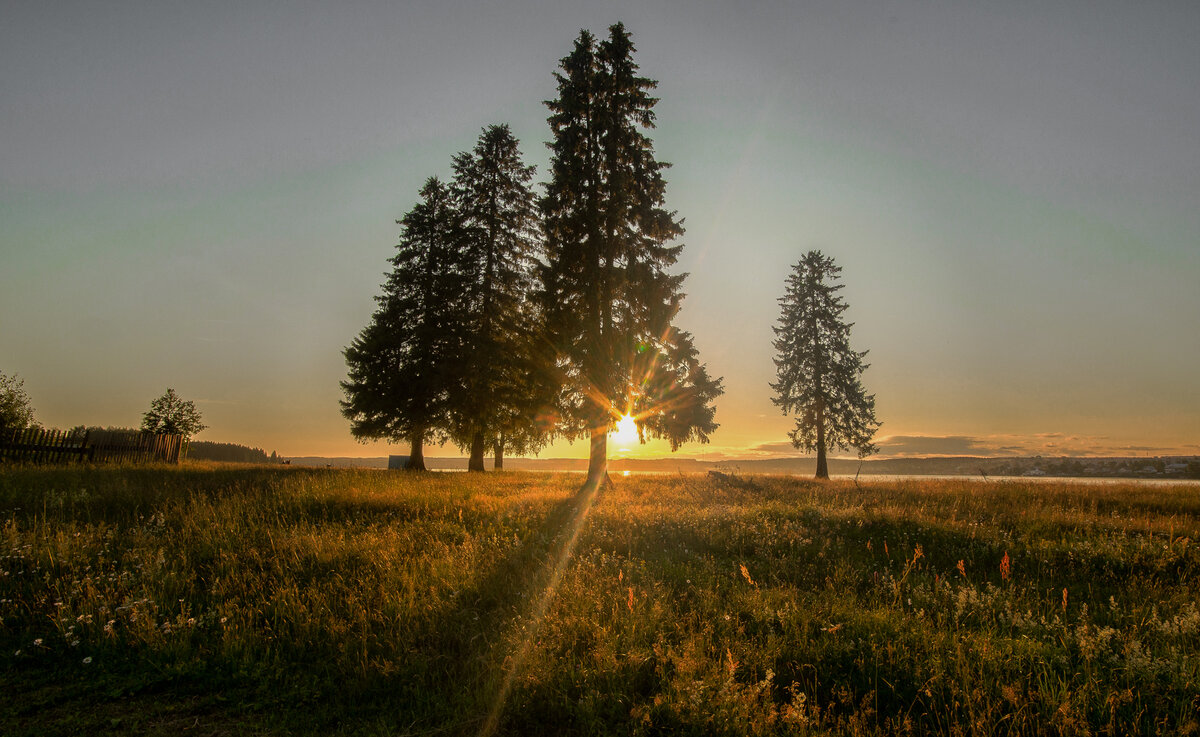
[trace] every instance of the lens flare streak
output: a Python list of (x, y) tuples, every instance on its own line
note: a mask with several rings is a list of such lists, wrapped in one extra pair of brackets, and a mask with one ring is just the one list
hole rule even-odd
[(479, 733), (479, 737), (491, 737), (496, 731), (508, 697), (525, 661), (533, 647), (543, 620), (555, 598), (561, 581), (595, 501), (602, 479), (595, 479), (587, 482), (580, 490), (576, 509), (569, 525), (569, 532), (557, 554), (549, 581), (537, 600), (530, 615), (524, 619), (528, 624), (523, 637), (509, 660), (509, 665), (493, 704)]

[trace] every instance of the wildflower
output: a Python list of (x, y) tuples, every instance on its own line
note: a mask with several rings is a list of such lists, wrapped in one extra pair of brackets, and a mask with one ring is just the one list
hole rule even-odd
[(42, 646), (43, 642), (43, 638), (36, 638), (33, 642), (34, 647), (38, 647)]
[(88, 656), (82, 659), (82, 663), (85, 665), (89, 665), (92, 661), (92, 656)]
[(965, 579), (966, 575), (965, 566), (964, 560), (960, 559), (957, 564), (957, 570)]
[(758, 586), (753, 580), (745, 564), (740, 564), (740, 570), (742, 575), (749, 584), (753, 586)]
[(72, 647), (76, 647), (80, 644), (80, 640), (76, 639), (70, 643), (71, 648)]
[(1068, 602), (1068, 590), (1064, 587), (1062, 594), (1062, 608), (1065, 613), (1067, 608)]
[(633, 611), (634, 599), (634, 592), (632, 587), (628, 587), (628, 593), (627, 606), (631, 612)]
[(1011, 573), (1011, 565), (1010, 558), (1006, 550), (1000, 564), (1000, 571), (1002, 580), (1009, 580)]

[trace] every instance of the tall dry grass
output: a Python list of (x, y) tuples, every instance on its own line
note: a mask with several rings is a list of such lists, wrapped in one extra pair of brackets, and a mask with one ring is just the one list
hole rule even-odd
[[(493, 712), (501, 734), (1114, 734), (1200, 731), (1199, 502), (1195, 487), (1095, 486), (974, 482), (822, 483), (775, 477), (648, 476), (620, 479), (587, 507), (577, 476), (511, 473), (480, 475), (186, 466), (179, 468), (7, 469), (0, 472), (0, 683), (10, 697), (0, 709), (0, 733), (65, 734), (80, 730), (164, 734), (194, 723), (214, 734), (477, 734)], [(581, 520), (570, 556), (561, 554)]]

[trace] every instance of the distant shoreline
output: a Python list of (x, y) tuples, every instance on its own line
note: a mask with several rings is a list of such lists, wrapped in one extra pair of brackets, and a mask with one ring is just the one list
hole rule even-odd
[[(954, 457), (873, 459), (861, 461), (835, 458), (829, 461), (831, 475), (838, 477), (880, 477), (966, 477), (1004, 479), (1136, 479), (1177, 481), (1200, 480), (1200, 456), (1075, 458), (1069, 457), (994, 457)], [(796, 458), (714, 461), (668, 457), (657, 459), (616, 458), (609, 461), (610, 473), (702, 473), (710, 471), (737, 474), (769, 474), (812, 475), (816, 469), (814, 458)], [(295, 466), (346, 468), (388, 468), (388, 457), (285, 457), (280, 458)], [(505, 468), (511, 470), (564, 471), (586, 471), (586, 458), (531, 458), (513, 457), (505, 459)], [(432, 470), (466, 470), (466, 457), (425, 457), (426, 466)], [(485, 466), (492, 470), (489, 458)]]

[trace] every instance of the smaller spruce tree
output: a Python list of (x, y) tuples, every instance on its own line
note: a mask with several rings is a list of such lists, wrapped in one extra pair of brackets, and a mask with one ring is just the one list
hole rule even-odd
[(341, 403), (343, 415), (351, 421), (351, 433), (358, 439), (383, 439), (411, 443), (407, 469), (424, 471), (423, 442), (447, 437), (448, 407), (462, 361), (466, 284), (459, 251), (460, 227), (449, 189), (437, 177), (430, 177), (420, 191), (421, 199), (399, 223), (404, 229), (381, 295), (376, 298), (378, 307), (370, 323), (344, 352), (349, 371), (347, 380), (340, 383), (346, 398)]
[(494, 450), (498, 468), (502, 468), (504, 450), (537, 450), (546, 433), (535, 430), (535, 419), (539, 405), (537, 388), (545, 382), (535, 381), (540, 315), (534, 293), (534, 269), (541, 251), (535, 200), (531, 186), (534, 167), (523, 164), (518, 143), (507, 124), (485, 127), (474, 149), (454, 156), (451, 190), (460, 222), (458, 251), (464, 267), (466, 307), (460, 370), (461, 386), (451, 403), (451, 434), (458, 446), (470, 448), (469, 471), (483, 471), (485, 446)]
[(794, 447), (817, 454), (816, 478), (828, 479), (827, 448), (856, 448), (861, 459), (876, 451), (872, 439), (879, 426), (874, 413), (874, 395), (867, 395), (860, 376), (868, 366), (862, 362), (867, 353), (853, 351), (849, 344), (850, 324), (842, 319), (847, 305), (838, 293), (843, 287), (837, 280), (842, 269), (819, 251), (809, 251), (794, 267), (788, 278), (785, 295), (779, 299), (781, 314), (774, 343), (778, 381), (770, 384), (775, 393), (773, 401), (786, 414), (796, 414), (796, 426), (788, 433)]

